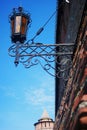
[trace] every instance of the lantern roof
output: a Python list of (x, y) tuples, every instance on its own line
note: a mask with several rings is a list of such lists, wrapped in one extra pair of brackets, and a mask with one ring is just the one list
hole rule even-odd
[(27, 15), (25, 16), (30, 18), (30, 13), (25, 10), (24, 10), (22, 6), (17, 7), (19, 8), (13, 8), (13, 10), (11, 14), (9, 15), (11, 19), (13, 16), (18, 14), (18, 15), (22, 14), (23, 15)]

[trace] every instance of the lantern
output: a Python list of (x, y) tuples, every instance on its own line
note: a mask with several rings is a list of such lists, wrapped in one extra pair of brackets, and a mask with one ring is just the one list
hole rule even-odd
[(24, 12), (22, 7), (18, 7), (18, 9), (15, 9), (14, 7), (13, 11), (11, 16), (10, 14), (10, 18), (11, 30), (11, 39), (13, 43), (18, 43), (16, 42), (24, 43), (24, 42), (26, 39), (26, 35), (29, 23), (31, 22), (30, 15), (29, 14)]

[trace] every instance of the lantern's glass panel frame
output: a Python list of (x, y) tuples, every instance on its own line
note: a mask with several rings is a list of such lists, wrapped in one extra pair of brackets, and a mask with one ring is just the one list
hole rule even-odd
[(11, 20), (11, 25), (12, 35), (26, 35), (26, 34), (28, 27), (28, 20), (26, 15), (18, 15), (14, 16)]

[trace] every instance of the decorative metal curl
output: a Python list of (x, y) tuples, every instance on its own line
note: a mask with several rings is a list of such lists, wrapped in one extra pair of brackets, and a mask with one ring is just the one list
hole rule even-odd
[[(30, 68), (30, 67), (35, 65), (40, 64), (44, 70), (48, 73), (53, 76), (57, 76), (59, 78), (64, 78), (62, 79), (67, 80), (68, 78), (69, 73), (67, 73), (70, 69), (72, 65), (71, 55), (73, 54), (74, 43), (51, 44), (33, 43), (35, 44), (29, 43), (23, 43), (25, 44), (15, 43), (17, 44), (13, 44), (8, 50), (8, 52), (11, 57), (15, 57), (15, 61), (14, 62), (17, 67), (18, 63), (22, 63), (25, 67), (26, 68)], [(58, 66), (57, 69), (55, 66), (55, 62)], [(58, 52), (56, 51), (58, 48)], [(56, 69), (56, 73), (55, 72)]]

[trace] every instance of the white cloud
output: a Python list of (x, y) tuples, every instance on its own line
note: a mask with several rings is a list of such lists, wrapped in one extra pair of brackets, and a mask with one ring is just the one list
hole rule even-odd
[[(38, 89), (27, 90), (27, 91), (25, 91), (25, 99), (27, 104), (28, 103), (28, 104), (32, 104), (32, 105), (42, 105), (43, 106), (44, 104), (47, 104), (47, 103), (49, 104), (51, 103), (54, 102), (54, 97), (53, 94), (50, 93), (44, 89), (42, 88), (38, 88)], [(48, 93), (49, 93), (49, 94)]]
[(6, 96), (12, 98), (14, 98), (17, 102), (17, 103), (21, 104), (26, 105), (27, 109), (30, 104), (33, 108), (34, 106), (38, 109), (40, 107), (42, 109), (46, 108), (48, 111), (50, 108), (50, 111), (53, 111), (54, 105), (54, 101), (55, 103), (54, 98), (55, 98), (54, 95), (54, 82), (53, 77), (42, 77), (39, 83), (37, 81), (33, 81), (35, 82), (28, 85), (30, 86), (21, 86), (21, 89), (19, 86), (18, 88), (14, 86), (8, 86), (0, 87), (0, 90), (2, 90), (5, 97)]
[(46, 108), (47, 109), (49, 110), (50, 108), (51, 113), (54, 109), (54, 104), (55, 100), (54, 102), (55, 98), (54, 93), (55, 89), (54, 78), (52, 77), (46, 76), (48, 77), (42, 76), (44, 77), (40, 77), (40, 82), (35, 84), (32, 85), (34, 86), (29, 86), (29, 87), (24, 89), (24, 103), (34, 106), (38, 109), (40, 107), (42, 109)]

